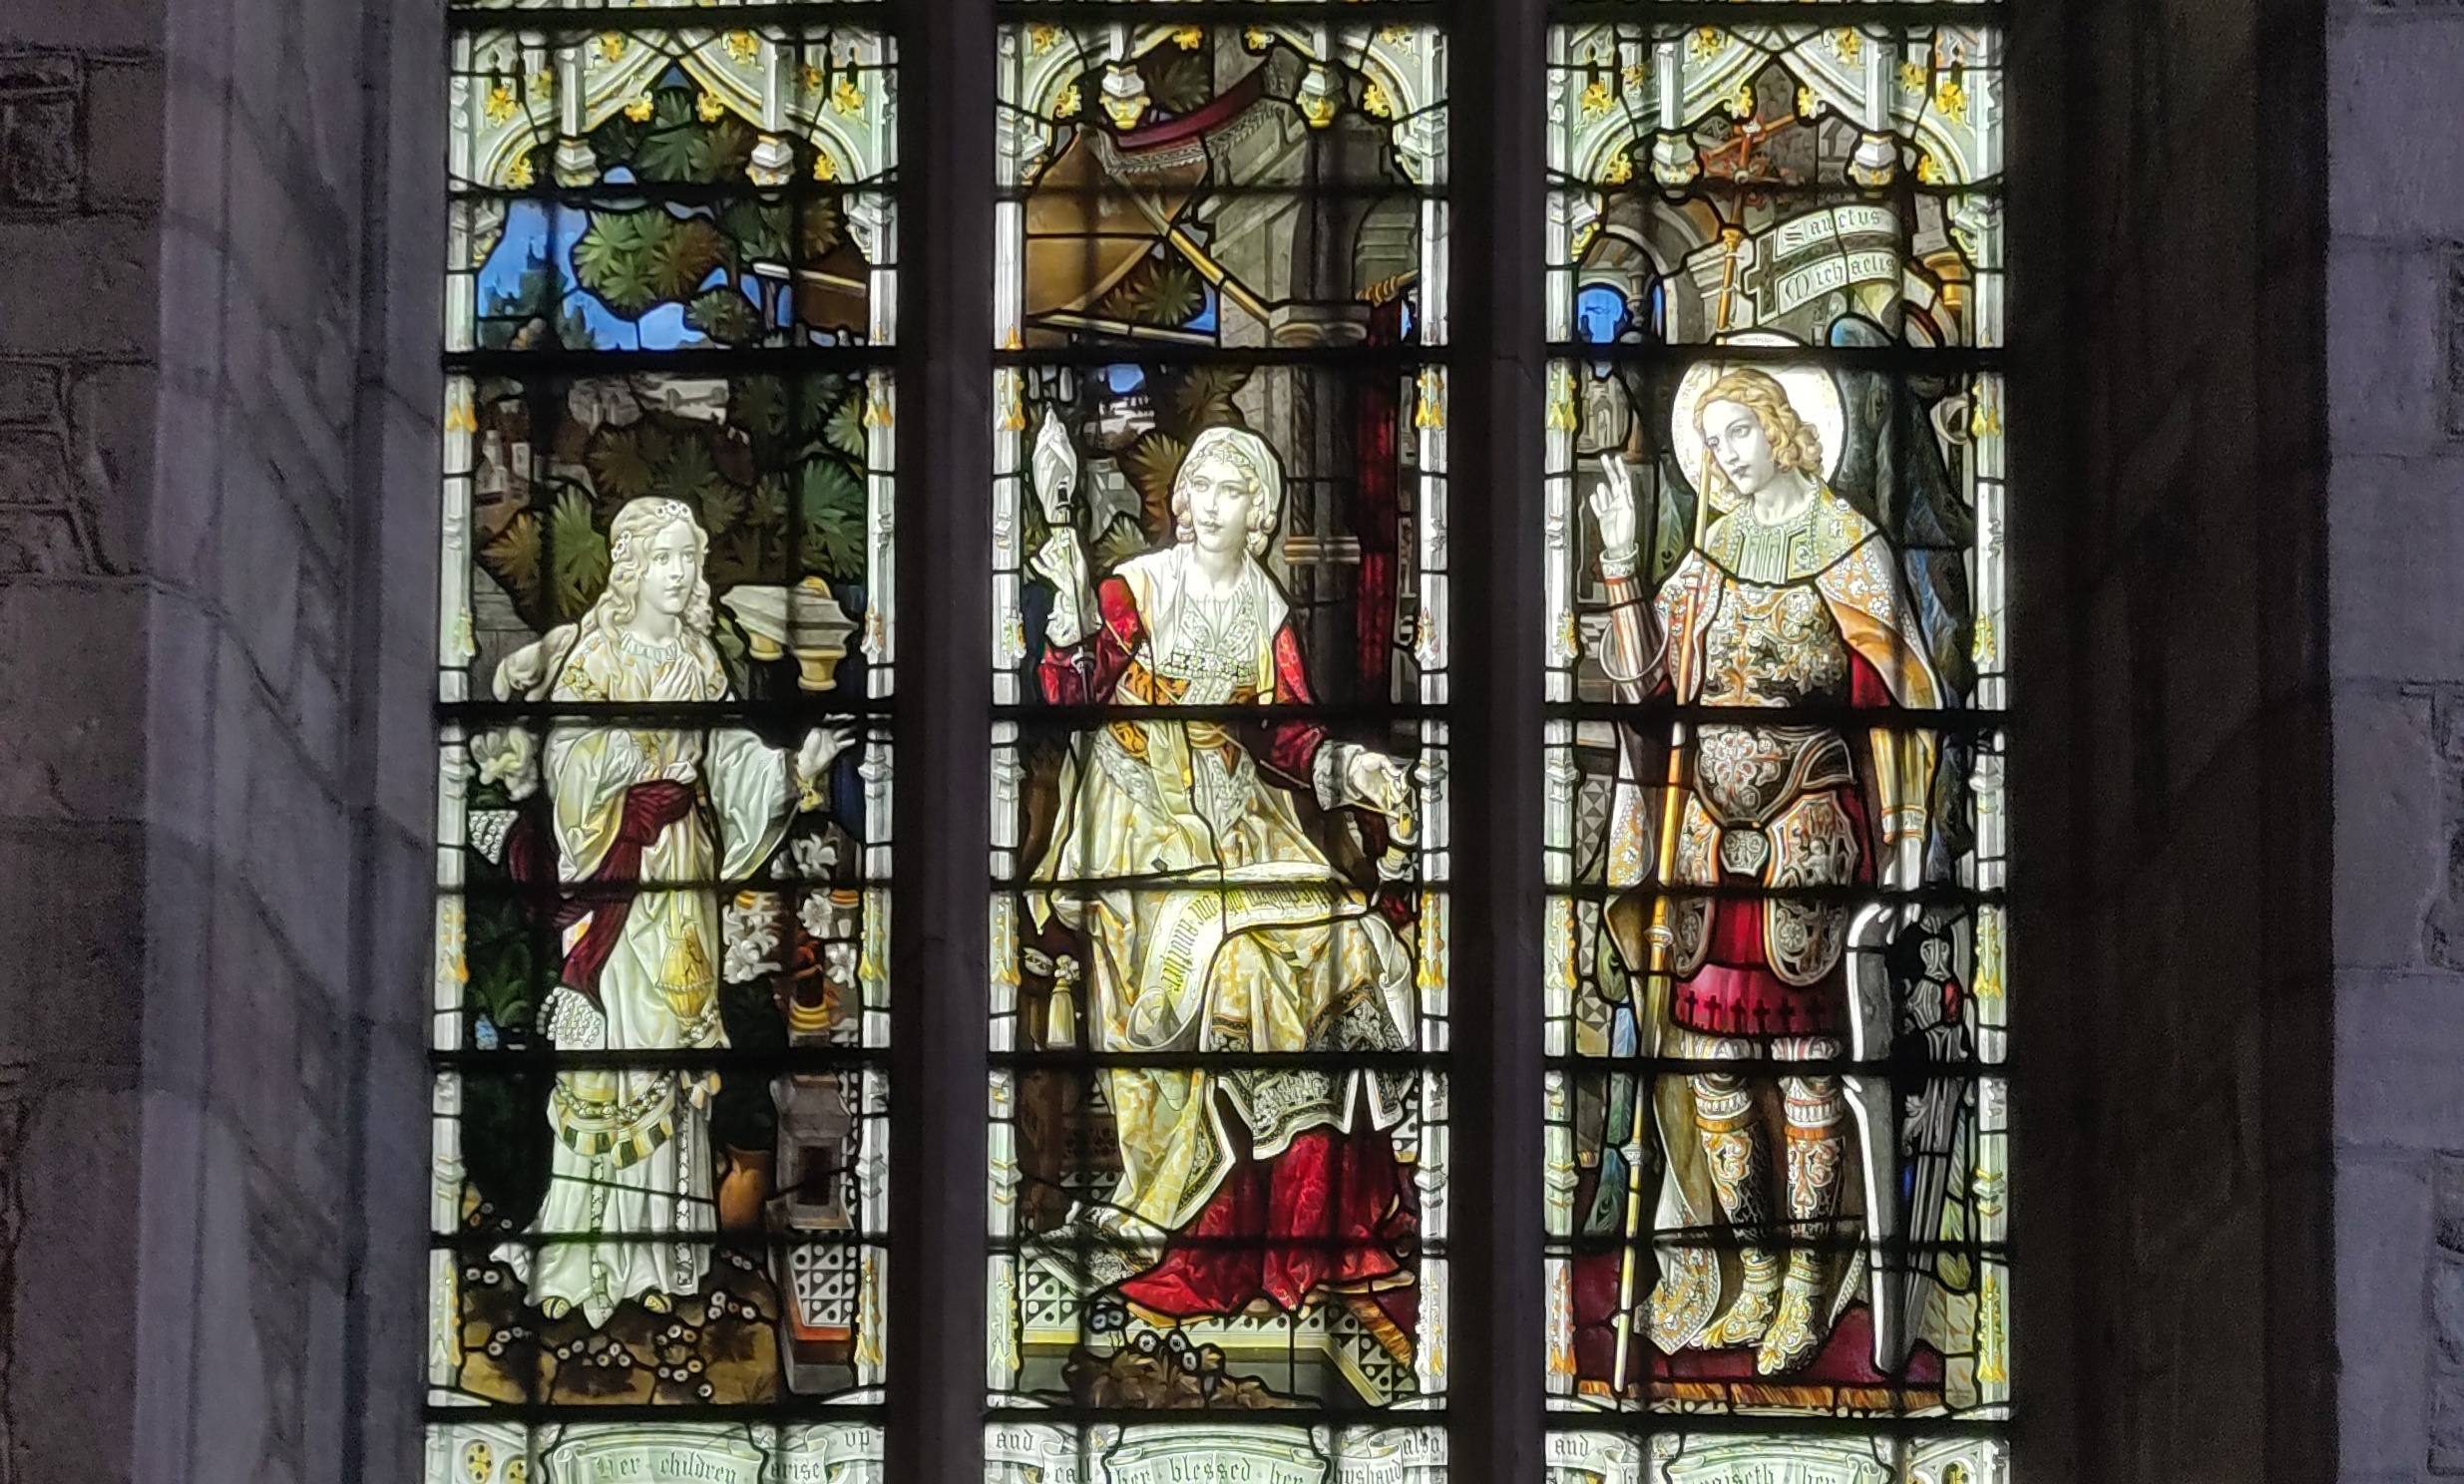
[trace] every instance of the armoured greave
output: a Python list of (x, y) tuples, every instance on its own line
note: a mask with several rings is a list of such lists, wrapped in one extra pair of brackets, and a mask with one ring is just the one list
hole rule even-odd
[(1706, 1329), (1700, 1343), (1710, 1348), (1761, 1344), (1773, 1319), (1782, 1280), (1782, 1261), (1769, 1245), (1770, 1212), (1767, 1194), (1767, 1154), (1749, 1086), (1735, 1076), (1709, 1074), (1692, 1077), (1697, 1126), (1716, 1197), (1730, 1225), (1740, 1238), (1741, 1287), (1733, 1303)]
[(1836, 1259), (1829, 1246), (1841, 1200), (1846, 1147), (1845, 1106), (1836, 1077), (1787, 1078), (1786, 1083), (1786, 1178), (1790, 1248), (1775, 1314), (1761, 1341), (1756, 1366), (1762, 1374), (1779, 1374), (1799, 1368), (1819, 1351), (1828, 1332), (1829, 1306), (1823, 1299), (1826, 1283)]

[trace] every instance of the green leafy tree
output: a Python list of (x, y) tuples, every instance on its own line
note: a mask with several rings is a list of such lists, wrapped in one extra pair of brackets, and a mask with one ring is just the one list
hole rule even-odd
[(861, 478), (837, 459), (817, 458), (804, 465), (801, 482), (799, 565), (807, 572), (832, 581), (860, 581), (865, 571), (865, 494)]
[(698, 517), (713, 491), (727, 483), (719, 472), (711, 447), (705, 437), (685, 436), (671, 440), (666, 459), (660, 464), (652, 484), (652, 494), (683, 503), (693, 509)]
[(1148, 257), (1098, 303), (1098, 312), (1109, 317), (1162, 328), (1176, 328), (1186, 324), (1204, 305), (1203, 286), (1195, 270), (1179, 258)]
[(758, 338), (762, 330), (759, 312), (743, 293), (732, 287), (717, 287), (698, 294), (686, 306), (685, 323), (712, 341), (727, 345), (745, 344)]
[(550, 325), (556, 326), (556, 343), (569, 346), (589, 346), (594, 342), (587, 321), (579, 311), (565, 302), (560, 274), (550, 261), (534, 253), (518, 280), (514, 293), (493, 293), (481, 313), (478, 331), (481, 346), (494, 350), (525, 348), (540, 342)]
[(823, 438), (829, 448), (851, 459), (860, 461), (866, 456), (868, 439), (863, 420), (865, 398), (859, 389), (855, 394), (843, 396), (829, 414), (823, 427)]
[(518, 513), (509, 524), (482, 549), (482, 562), (507, 588), (526, 612), (536, 609), (541, 587), (543, 548), (540, 521), (536, 514), (526, 511)]
[(1173, 520), (1170, 509), (1170, 489), (1189, 447), (1185, 441), (1159, 429), (1144, 433), (1120, 459), (1122, 471), (1140, 497), (1143, 525), (1150, 541), (1160, 542), (1172, 534)]
[[(686, 305), (686, 324), (718, 345), (756, 342), (766, 329), (757, 306), (741, 292), (711, 282), (715, 271), (740, 284), (758, 263), (774, 270), (822, 258), (845, 242), (845, 214), (836, 199), (826, 196), (794, 202), (748, 196), (708, 206), (658, 204), (596, 209), (574, 252), (577, 281), (618, 315), (632, 320), (668, 302)], [(704, 121), (695, 89), (672, 82), (653, 91), (650, 118), (638, 121), (620, 115), (592, 133), (593, 150), (612, 169), (622, 168), (649, 185), (719, 185), (743, 183), (757, 135), (732, 113)]]
[(1185, 115), (1203, 108), (1214, 95), (1212, 68), (1203, 53), (1172, 46), (1157, 47), (1138, 59), (1138, 66), (1154, 104), (1170, 114)]
[(591, 500), (579, 489), (569, 488), (559, 495), (548, 519), (547, 540), (553, 597), (558, 621), (572, 621), (582, 616), (604, 589), (611, 569), (610, 546), (606, 537), (595, 524)]
[(595, 131), (591, 139), (600, 159), (625, 164), (638, 180), (662, 184), (712, 184), (741, 177), (757, 139), (751, 129), (730, 113), (708, 122), (699, 119), (697, 90), (678, 81), (654, 90), (650, 118), (639, 122), (620, 117)]

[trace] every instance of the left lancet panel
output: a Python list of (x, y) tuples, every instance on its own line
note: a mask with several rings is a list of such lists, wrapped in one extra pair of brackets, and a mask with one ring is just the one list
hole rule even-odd
[(606, 1478), (878, 1480), (888, 1246), (887, 1157), (896, 390), (886, 356), (897, 330), (896, 56), (861, 4), (815, 3), (809, 21), (764, 6), (759, 25), (532, 4), (455, 6), (440, 651), (429, 1392), (431, 1484), (548, 1484)]
[(462, 352), (630, 350), (708, 352), (727, 349), (886, 345), (895, 320), (894, 66), (887, 38), (849, 25), (597, 32), (584, 12), (569, 31), (475, 31), (457, 38), (451, 105), (454, 130), (448, 259), (448, 346)]

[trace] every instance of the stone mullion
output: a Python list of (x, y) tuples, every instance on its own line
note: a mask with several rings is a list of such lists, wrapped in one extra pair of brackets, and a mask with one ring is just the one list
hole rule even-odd
[(993, 257), (996, 117), (995, 34), (992, 0), (903, 0), (893, 11), (900, 49), (901, 310), (896, 418), (899, 492), (894, 908), (887, 1478), (906, 1484), (981, 1484), (986, 1382), (987, 1032), (991, 728), (992, 298), (986, 269)]
[(1541, 1030), (1544, 590), (1540, 507), (1545, 374), (1543, 249), (1546, 5), (1543, 0), (1481, 0), (1456, 7), (1451, 48), (1452, 331), (1450, 490), (1452, 773), (1455, 916), (1452, 1078), (1453, 1266), (1450, 1359), (1451, 1478), (1459, 1484), (1514, 1484), (1542, 1479), (1544, 1346)]

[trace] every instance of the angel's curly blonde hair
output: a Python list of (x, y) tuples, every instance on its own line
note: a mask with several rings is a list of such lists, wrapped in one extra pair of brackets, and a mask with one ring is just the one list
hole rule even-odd
[[(1697, 434), (1703, 434), (1702, 421), (1710, 406), (1723, 401), (1743, 406), (1754, 414), (1772, 450), (1776, 464), (1813, 480), (1821, 479), (1824, 455), (1820, 430), (1797, 413), (1783, 384), (1766, 372), (1751, 368), (1737, 368), (1722, 375), (1698, 398), (1694, 412)], [(1726, 477), (1713, 465), (1712, 475), (1726, 484)]]

